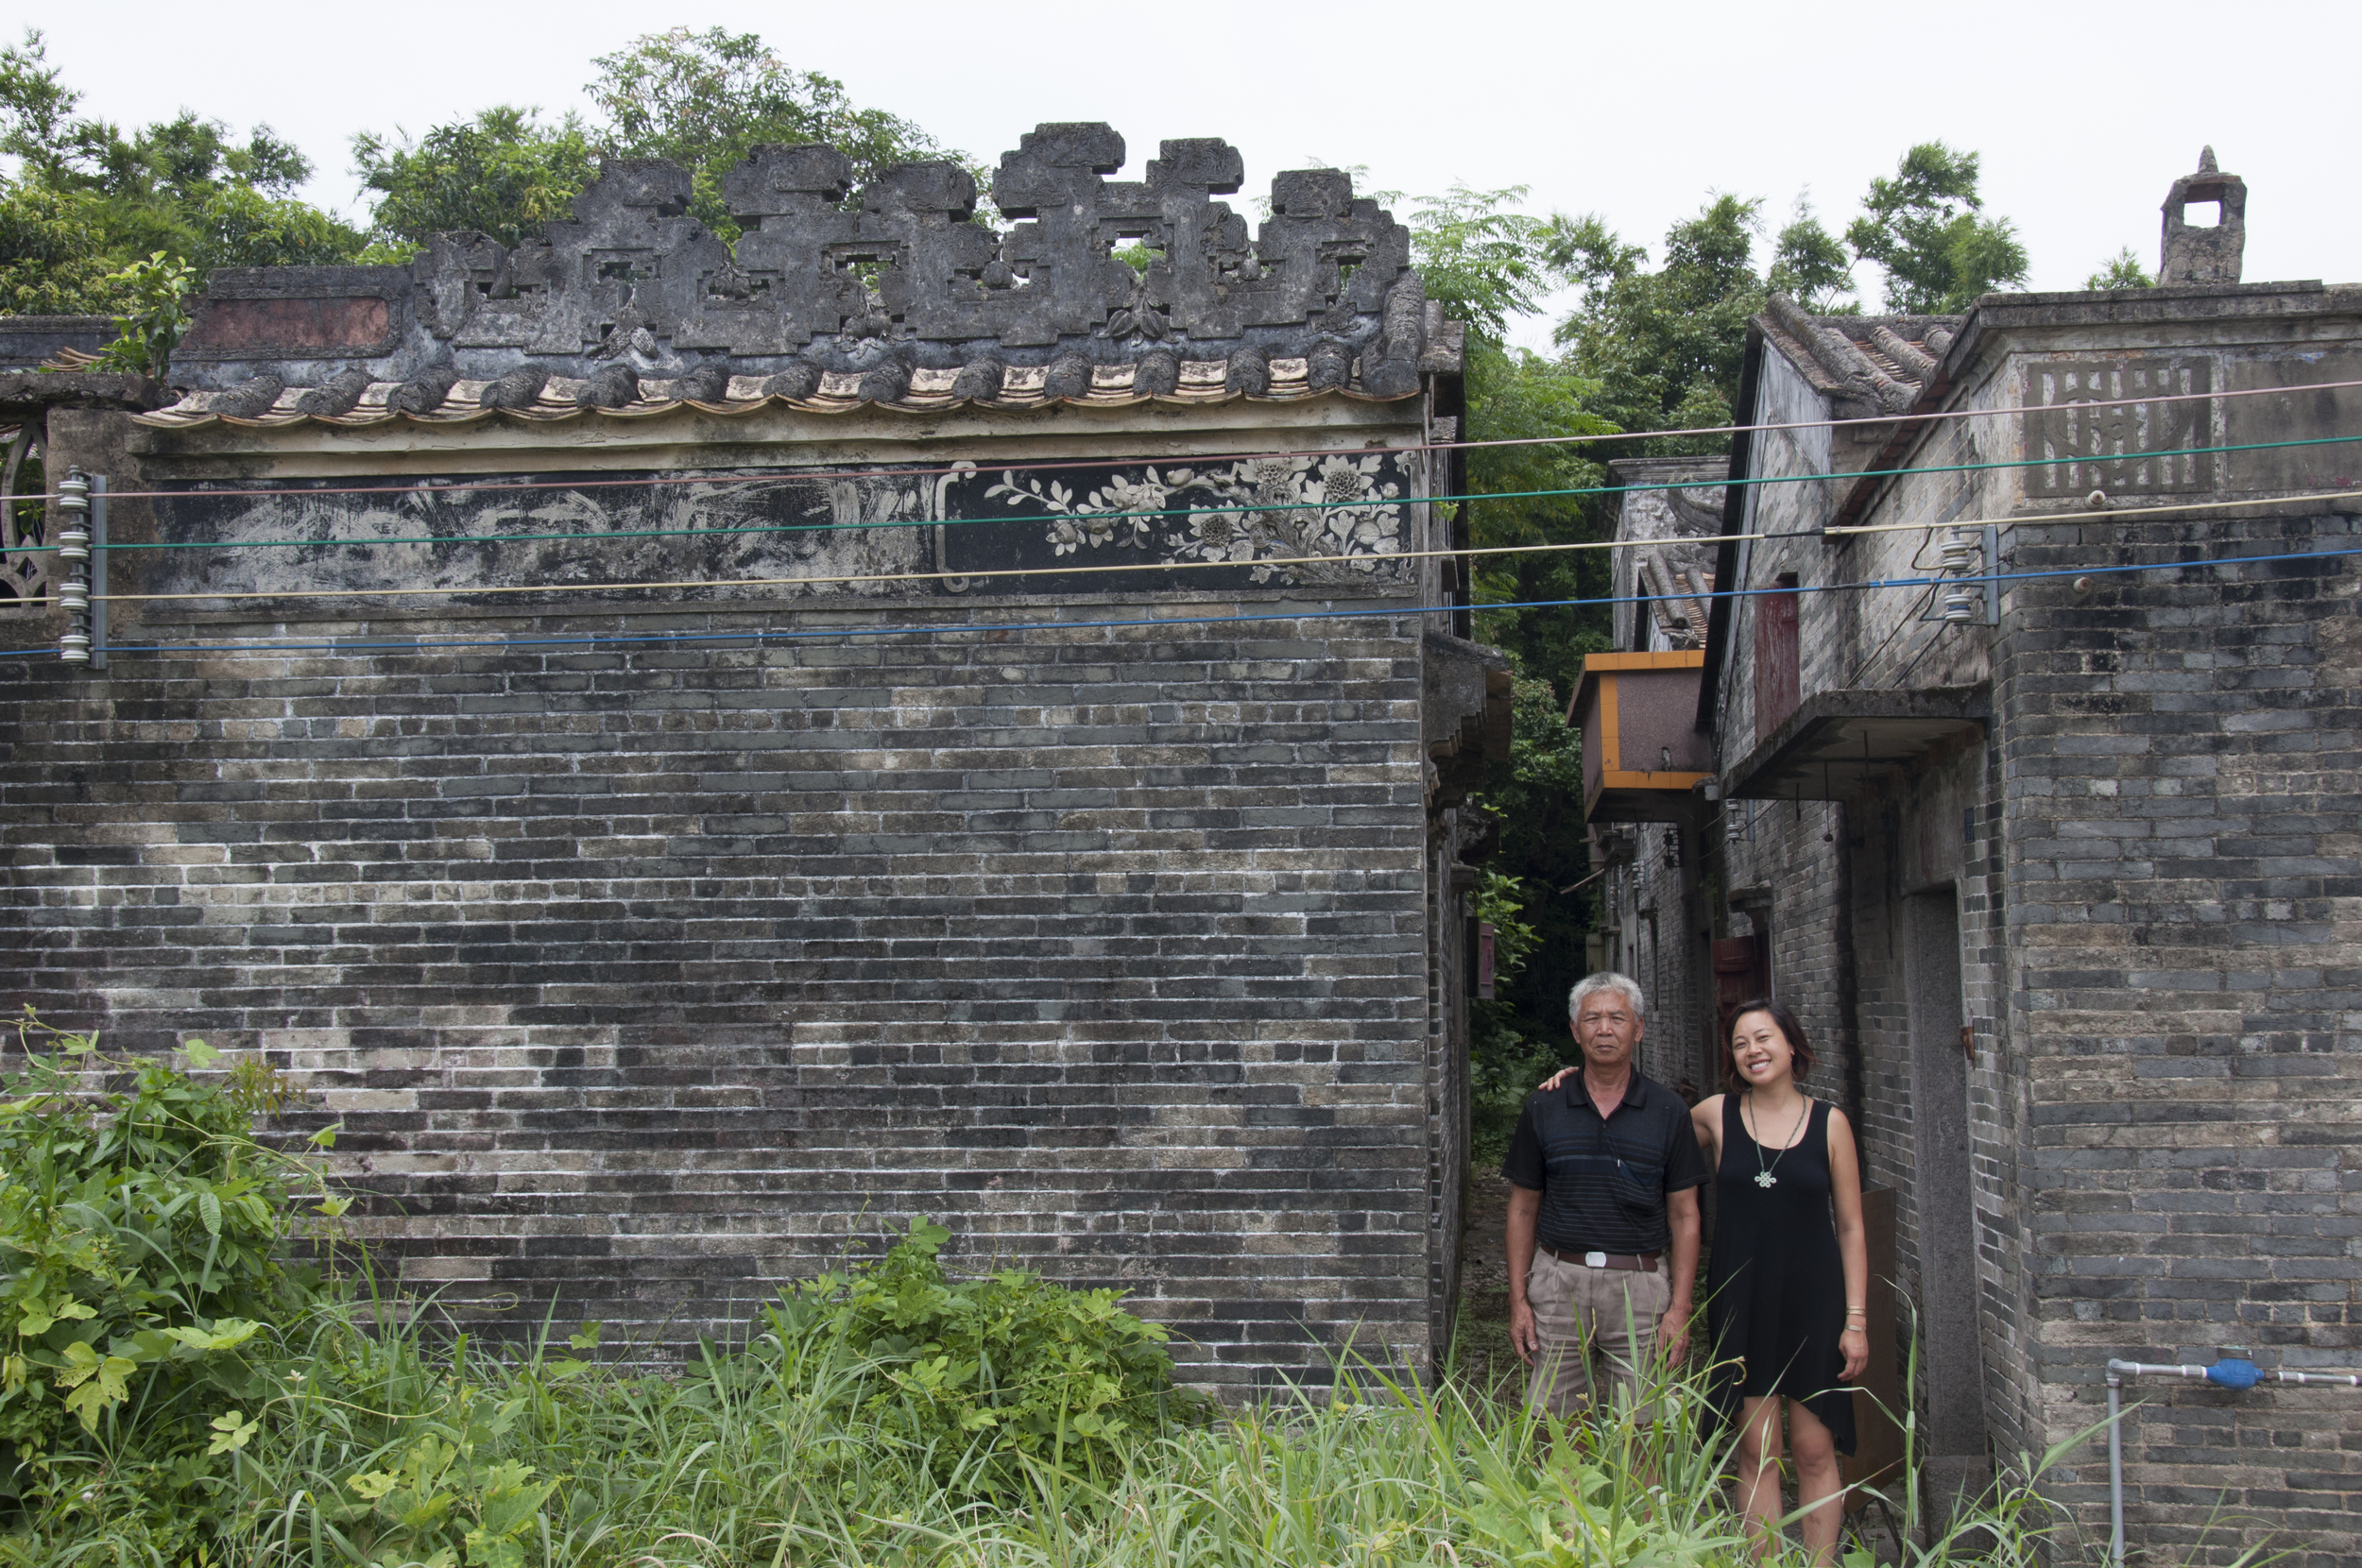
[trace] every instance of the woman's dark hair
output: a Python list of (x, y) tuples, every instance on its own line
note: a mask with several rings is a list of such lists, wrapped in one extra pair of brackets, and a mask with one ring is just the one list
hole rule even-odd
[[(1802, 1023), (1786, 1004), (1769, 997), (1758, 997), (1740, 1004), (1731, 1014), (1733, 1025), (1747, 1014), (1761, 1013), (1769, 1015), (1789, 1045), (1792, 1052), (1792, 1076), (1799, 1081), (1803, 1080), (1816, 1063)], [(1734, 1089), (1742, 1090), (1749, 1086), (1737, 1070), (1731, 1040), (1726, 1035), (1722, 1043), (1722, 1072), (1725, 1083)]]

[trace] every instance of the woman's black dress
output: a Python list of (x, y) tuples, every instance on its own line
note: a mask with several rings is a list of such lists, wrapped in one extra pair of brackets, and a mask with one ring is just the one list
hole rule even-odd
[[(1852, 1393), (1839, 1379), (1844, 1361), (1839, 1342), (1844, 1324), (1844, 1277), (1833, 1219), (1827, 1103), (1814, 1100), (1804, 1138), (1785, 1151), (1760, 1148), (1745, 1130), (1739, 1093), (1723, 1096), (1721, 1148), (1709, 1282), (1708, 1322), (1717, 1361), (1727, 1363), (1716, 1372), (1716, 1399), (1729, 1418), (1737, 1419), (1741, 1398), (1777, 1395), (1801, 1401), (1831, 1431), (1839, 1451), (1851, 1456), (1856, 1445)], [(1768, 1168), (1775, 1180), (1766, 1187), (1757, 1179)]]

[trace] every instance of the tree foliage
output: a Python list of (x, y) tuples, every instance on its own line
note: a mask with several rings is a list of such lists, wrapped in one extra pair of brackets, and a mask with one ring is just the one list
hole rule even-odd
[(587, 91), (606, 118), (600, 145), (615, 157), (667, 158), (692, 170), (692, 213), (727, 240), (739, 232), (722, 202), (722, 176), (758, 145), (830, 142), (851, 160), (858, 183), (897, 163), (944, 158), (967, 162), (899, 114), (854, 105), (841, 80), (788, 66), (754, 33), (734, 34), (717, 26), (700, 33), (679, 26), (642, 37), (626, 49), (594, 59), (600, 74)]
[(436, 231), (477, 230), (511, 246), (568, 212), (571, 201), (594, 177), (601, 158), (664, 158), (688, 168), (693, 179), (689, 213), (727, 241), (741, 232), (724, 204), (724, 177), (758, 145), (829, 142), (849, 156), (857, 183), (900, 162), (950, 157), (983, 178), (984, 170), (898, 114), (856, 105), (837, 78), (788, 66), (755, 34), (676, 26), (594, 60), (598, 74), (585, 88), (600, 117), (590, 124), (574, 115), (545, 121), (536, 110), (503, 105), (419, 135), (362, 133), (352, 143), (356, 170), (372, 198), (372, 235), (390, 256), (409, 255)]
[(110, 281), (124, 285), (123, 316), (118, 318), (119, 336), (98, 354), (97, 367), (162, 378), (168, 369), (169, 357), (189, 324), (183, 300), (194, 285), (194, 271), (160, 251), (110, 277)]
[(365, 131), (352, 144), (355, 170), (366, 188), (379, 194), (373, 207), (373, 237), (394, 256), (408, 254), (439, 231), (475, 230), (512, 247), (551, 218), (566, 216), (572, 199), (596, 174), (596, 155), (582, 123), (574, 115), (545, 125), (532, 110), (498, 105), (468, 120), (434, 128), (415, 142), (398, 131), (391, 139)]
[(1886, 303), (1892, 312), (1913, 315), (1962, 313), (1981, 295), (2026, 281), (2028, 259), (2011, 220), (1984, 215), (1978, 191), (1980, 155), (1936, 141), (1913, 145), (1899, 160), (1895, 176), (1874, 178), (1864, 199), (1864, 212), (1848, 226), (1845, 237), (1857, 258), (1877, 264), (1885, 275)]
[(1507, 340), (1513, 318), (1536, 313), (1554, 278), (1554, 265), (1544, 242), (1549, 227), (1545, 221), (1506, 208), (1524, 199), (1529, 187), (1514, 186), (1487, 192), (1456, 183), (1446, 195), (1418, 199), (1412, 213), (1412, 258), (1430, 299), (1443, 303), (1447, 314), (1466, 324), (1473, 340), (1496, 350)]
[(80, 93), (65, 84), (40, 32), (28, 29), (22, 43), (0, 48), (0, 151), (19, 160), (16, 177), (0, 183), (0, 310), (31, 314), (119, 314), (138, 303), (142, 277), (132, 269), (156, 253), (200, 275), (216, 266), (334, 264), (357, 259), (365, 243), (357, 230), (291, 195), (314, 171), (300, 151), (260, 124), (240, 141), (224, 123), (188, 111), (132, 131), (77, 113)]
[(2154, 287), (2156, 280), (2145, 268), (2131, 247), (2128, 245), (2107, 263), (2105, 266), (2088, 277), (2084, 286), (2091, 290), (2104, 290)]

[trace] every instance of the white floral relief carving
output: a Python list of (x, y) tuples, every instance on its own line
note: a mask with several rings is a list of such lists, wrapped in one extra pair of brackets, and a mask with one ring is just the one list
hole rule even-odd
[[(1166, 551), (1176, 563), (1250, 566), (1252, 580), (1347, 580), (1375, 571), (1388, 557), (1401, 554), (1404, 508), (1400, 485), (1383, 477), (1384, 454), (1342, 455), (1250, 458), (1219, 469), (1145, 468), (1133, 476), (1118, 471), (1084, 499), (1057, 481), (1020, 480), (1012, 469), (985, 492), (1012, 506), (1034, 506), (1050, 519), (1046, 537), (1057, 556), (1107, 548)], [(1185, 525), (1158, 536), (1186, 508)]]

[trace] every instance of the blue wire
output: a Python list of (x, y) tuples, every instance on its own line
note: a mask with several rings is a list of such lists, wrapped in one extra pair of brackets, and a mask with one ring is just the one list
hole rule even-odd
[[(1378, 617), (1550, 607), (1569, 607), (1647, 602), (1649, 595), (1477, 604), (1097, 621), (844, 627), (816, 630), (783, 630), (520, 639), (497, 638), (466, 640), (157, 645), (110, 645), (105, 654), (206, 652), (259, 654), (303, 651), (351, 653), (389, 649), (421, 653), (451, 649), (728, 641), (801, 640), (826, 638), (1168, 626)], [(1735, 598), (1784, 593), (1923, 588), (1944, 583), (1998, 582), (2335, 558), (2362, 554), (2362, 546), (2348, 549), (2118, 566), (2081, 566), (2042, 571), (1957, 577), (1919, 577), (1767, 588), (1720, 590)], [(55, 656), (54, 648), (0, 651), (1, 657)]]

